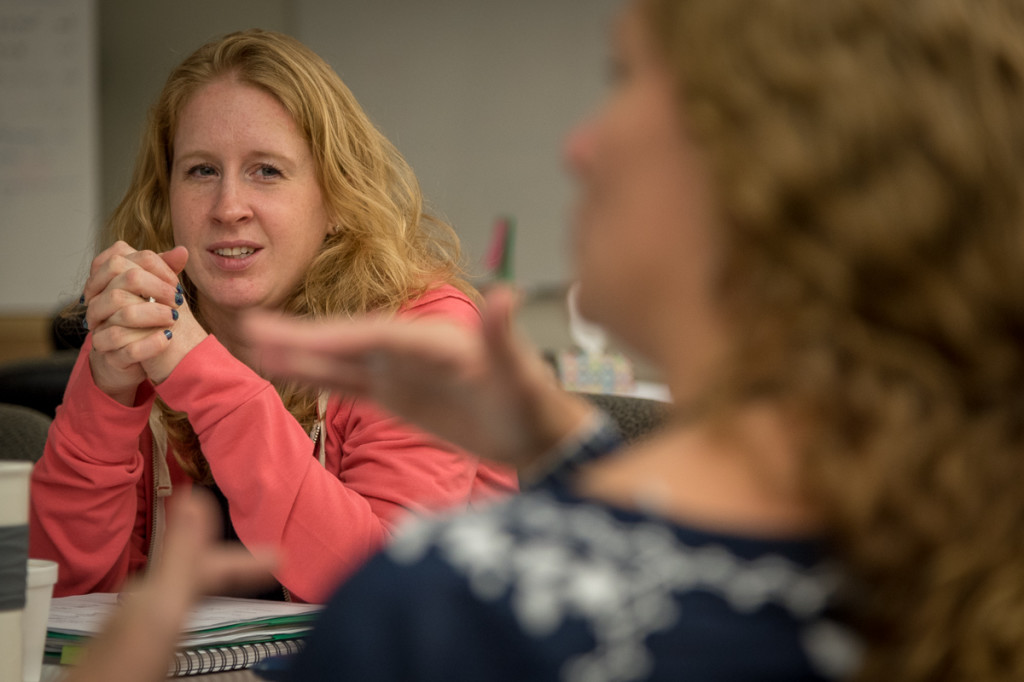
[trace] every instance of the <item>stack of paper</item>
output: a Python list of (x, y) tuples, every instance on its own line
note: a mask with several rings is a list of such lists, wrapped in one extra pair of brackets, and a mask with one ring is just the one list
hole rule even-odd
[[(187, 675), (245, 668), (268, 656), (297, 652), (322, 606), (318, 605), (223, 597), (210, 597), (199, 603), (190, 614), (169, 673), (173, 676)], [(101, 631), (112, 613), (118, 606), (119, 596), (113, 592), (53, 598), (50, 610), (46, 646), (48, 657), (59, 657), (60, 663), (73, 663), (88, 639)]]

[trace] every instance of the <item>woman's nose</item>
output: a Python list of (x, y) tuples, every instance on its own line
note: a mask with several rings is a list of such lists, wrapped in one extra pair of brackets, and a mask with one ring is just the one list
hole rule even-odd
[(563, 162), (567, 169), (575, 176), (580, 176), (584, 171), (593, 155), (594, 147), (594, 135), (595, 125), (593, 119), (588, 119), (579, 123), (569, 132), (564, 141), (562, 150)]
[(225, 178), (219, 185), (216, 199), (213, 209), (213, 218), (222, 224), (232, 224), (243, 222), (252, 216), (252, 210), (248, 200), (246, 192), (242, 182)]

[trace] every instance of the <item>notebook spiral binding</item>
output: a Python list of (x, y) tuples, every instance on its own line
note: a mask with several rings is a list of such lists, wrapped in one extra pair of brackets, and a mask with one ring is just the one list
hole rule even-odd
[(299, 653), (303, 645), (301, 638), (259, 642), (255, 642), (236, 645), (187, 649), (177, 651), (169, 669), (168, 677), (179, 677), (236, 670), (247, 668), (264, 659), (273, 656)]

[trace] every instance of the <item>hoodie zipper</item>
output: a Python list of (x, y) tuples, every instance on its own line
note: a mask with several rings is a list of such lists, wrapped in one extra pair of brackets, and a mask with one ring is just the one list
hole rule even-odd
[(152, 497), (151, 526), (150, 541), (147, 556), (147, 567), (151, 565), (154, 557), (157, 544), (163, 538), (157, 538), (157, 534), (159, 523), (158, 517), (160, 504), (159, 503), (158, 483), (157, 479), (159, 470), (158, 455), (155, 443), (156, 437), (153, 433), (153, 443), (151, 448), (152, 470), (153, 481), (151, 487)]

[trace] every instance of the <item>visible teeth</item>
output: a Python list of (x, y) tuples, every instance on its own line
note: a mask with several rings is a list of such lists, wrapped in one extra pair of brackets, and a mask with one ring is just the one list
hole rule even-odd
[(233, 247), (229, 248), (215, 249), (215, 254), (226, 257), (244, 257), (254, 253), (255, 249), (248, 247)]

